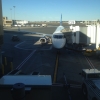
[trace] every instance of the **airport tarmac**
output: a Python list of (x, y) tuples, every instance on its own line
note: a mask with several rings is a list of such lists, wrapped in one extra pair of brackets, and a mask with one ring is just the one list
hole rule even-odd
[[(2, 51), (3, 51), (5, 56), (14, 58), (13, 59), (14, 70), (16, 68), (20, 69), (18, 70), (22, 70), (22, 72), (26, 74), (31, 74), (29, 73), (34, 72), (36, 71), (40, 73), (40, 75), (51, 75), (53, 79), (55, 65), (56, 55), (56, 50), (54, 49), (52, 49), (52, 44), (44, 44), (44, 45), (39, 43), (39, 41), (38, 41), (41, 36), (42, 35), (39, 35), (27, 33), (13, 32), (18, 30), (16, 29), (18, 28), (13, 28), (15, 29), (9, 29), (7, 32), (7, 29), (4, 33), (4, 43), (2, 47)], [(68, 81), (71, 85), (71, 86), (75, 88), (75, 89), (79, 89), (79, 91), (78, 91), (81, 96), (83, 94), (80, 94), (81, 88), (82, 78), (79, 74), (83, 68), (91, 68), (85, 58), (83, 54), (78, 52), (73, 51), (65, 49), (62, 49), (59, 56), (58, 70), (57, 77), (57, 81), (58, 83), (62, 83), (63, 81), (63, 74), (64, 72), (66, 76)], [(50, 27), (42, 28), (38, 27), (40, 28), (22, 28), (25, 30), (34, 32), (49, 33), (53, 33), (56, 28), (57, 27)], [(20, 41), (16, 41), (16, 42), (11, 41), (11, 39), (13, 35), (17, 35), (20, 39)], [(78, 93), (76, 97), (77, 98), (78, 98)], [(79, 85), (79, 87), (77, 88), (77, 85)], [(80, 99), (76, 99), (79, 100), (81, 100)]]
[[(15, 28), (13, 30), (12, 28), (8, 30), (10, 31), (8, 32), (5, 31), (4, 40), (3, 50), (5, 51), (5, 55), (10, 56), (8, 57), (13, 57), (14, 64), (14, 68), (18, 68), (22, 70), (25, 73), (31, 73), (33, 71), (38, 71), (43, 75), (51, 75), (53, 79), (54, 68), (55, 66), (56, 54), (56, 50), (54, 49), (52, 49), (52, 44), (42, 44), (38, 41), (41, 36), (41, 35), (32, 34), (24, 33), (18, 33), (10, 32), (12, 29), (14, 32)], [(71, 81), (80, 83), (82, 82), (81, 77), (79, 74), (83, 68), (90, 68), (90, 67), (83, 54), (74, 51), (70, 51), (66, 49), (65, 50), (61, 50), (61, 53), (59, 57), (58, 71), (57, 80), (58, 82), (62, 82), (61, 81), (63, 77), (63, 73), (65, 73), (68, 80), (72, 80)], [(41, 30), (42, 30), (42, 33), (53, 33), (53, 31), (57, 28), (53, 27), (48, 27), (44, 28), (44, 27), (42, 28), (25, 28), (25, 30), (34, 32), (34, 29), (37, 32)], [(20, 41), (14, 42), (11, 41), (12, 36), (14, 35), (17, 34), (20, 39)], [(16, 29), (17, 31), (17, 26)]]
[(18, 31), (20, 28), (21, 31), (25, 31), (28, 32), (26, 31), (32, 32), (36, 32), (45, 33), (45, 31), (48, 35), (48, 33), (52, 34), (55, 30), (57, 26), (51, 26), (47, 27), (46, 28), (44, 27), (10, 27), (6, 28), (8, 27), (4, 28), (4, 30), (14, 31)]

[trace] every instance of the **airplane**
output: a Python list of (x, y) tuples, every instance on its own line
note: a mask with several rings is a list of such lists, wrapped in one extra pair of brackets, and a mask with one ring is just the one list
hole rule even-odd
[(40, 42), (46, 42), (46, 36), (51, 37), (52, 43), (54, 48), (59, 49), (63, 48), (65, 46), (66, 42), (66, 38), (62, 31), (64, 28), (62, 25), (62, 14), (61, 17), (60, 26), (57, 27), (57, 28), (51, 36), (49, 35), (51, 34), (43, 34), (43, 36), (44, 37), (40, 38)]
[(67, 50), (71, 50), (81, 52), (85, 50), (78, 50), (73, 48), (69, 48), (68, 46), (65, 47), (66, 43), (66, 38), (63, 32), (61, 31), (64, 30), (66, 31), (64, 27), (62, 25), (62, 13), (61, 16), (60, 24), (53, 33), (54, 34), (48, 34), (35, 32), (23, 31), (20, 30), (20, 27), (18, 27), (18, 31), (23, 32), (34, 34), (41, 35), (43, 36), (38, 40), (42, 43), (51, 42), (52, 40), (52, 43), (53, 47), (57, 49), (58, 51), (63, 48), (64, 48), (64, 46)]
[[(60, 26), (58, 26), (56, 30), (55, 30), (53, 34), (52, 34), (38, 33), (36, 33), (36, 34), (40, 34), (41, 35), (42, 34), (44, 36), (42, 37), (38, 40), (42, 43), (46, 43), (47, 42), (49, 38), (46, 37), (51, 37), (53, 47), (57, 49), (60, 49), (64, 47), (66, 43), (66, 38), (62, 31), (64, 28), (62, 25), (62, 13), (61, 15)], [(29, 32), (31, 33), (33, 32)], [(35, 33), (33, 33), (34, 35)], [(20, 32), (20, 29), (19, 30)]]

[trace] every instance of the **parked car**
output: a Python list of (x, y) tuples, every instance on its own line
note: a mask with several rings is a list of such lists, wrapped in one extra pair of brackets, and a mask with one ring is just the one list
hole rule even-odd
[(17, 26), (21, 27), (23, 25), (19, 24), (15, 24), (14, 26), (16, 27)]
[(31, 27), (34, 27), (34, 24), (31, 24)]
[(32, 25), (29, 24), (25, 24), (26, 27), (30, 27)]
[(25, 24), (23, 24), (22, 27), (25, 27)]
[(17, 24), (16, 24), (12, 26), (17, 26)]
[(36, 28), (38, 25), (35, 25)]
[(40, 27), (40, 25), (37, 26)]
[(19, 41), (20, 40), (18, 36), (17, 35), (13, 35), (11, 40), (14, 41)]

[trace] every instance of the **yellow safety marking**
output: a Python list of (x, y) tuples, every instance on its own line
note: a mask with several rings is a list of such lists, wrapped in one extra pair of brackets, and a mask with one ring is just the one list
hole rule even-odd
[(4, 65), (2, 63), (2, 75), (4, 75)]
[(5, 56), (5, 65), (7, 65), (7, 60)]
[(11, 61), (10, 66), (12, 72), (13, 69), (13, 63)]
[(57, 74), (58, 62), (58, 54), (57, 56), (56, 65), (54, 74), (54, 78), (53, 83), (56, 83), (56, 78)]

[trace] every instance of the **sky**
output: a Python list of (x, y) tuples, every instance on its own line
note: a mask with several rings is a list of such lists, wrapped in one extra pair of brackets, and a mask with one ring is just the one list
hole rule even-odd
[[(62, 19), (63, 21), (76, 20), (80, 21), (81, 20), (95, 20), (100, 19), (100, 0), (2, 0), (2, 10), (3, 16), (7, 16), (9, 20), (10, 19), (22, 20), (33, 21), (59, 21), (60, 19), (61, 13), (62, 15)], [(15, 18), (14, 15), (14, 8), (15, 10)], [(15, 8), (13, 7), (14, 5), (15, 7)]]

